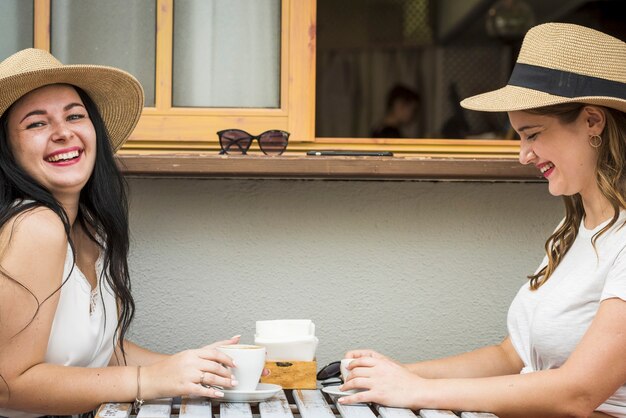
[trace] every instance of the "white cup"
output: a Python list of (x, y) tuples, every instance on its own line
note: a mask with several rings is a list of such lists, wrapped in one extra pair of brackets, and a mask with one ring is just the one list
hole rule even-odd
[(265, 364), (265, 347), (256, 345), (236, 344), (217, 347), (217, 349), (234, 360), (236, 367), (230, 370), (239, 384), (232, 389), (238, 391), (252, 391), (256, 390), (258, 384)]
[[(346, 358), (341, 360), (340, 366), (340, 370), (344, 385), (350, 372), (347, 368), (348, 364), (349, 364), (354, 360), (356, 359), (352, 358)], [(362, 391), (362, 389), (352, 389), (350, 390), (344, 392), (346, 393), (353, 394)]]
[(340, 366), (340, 370), (342, 378), (344, 382), (345, 383), (350, 372), (347, 368), (348, 365), (354, 360), (356, 360), (353, 358), (346, 358), (341, 360)]

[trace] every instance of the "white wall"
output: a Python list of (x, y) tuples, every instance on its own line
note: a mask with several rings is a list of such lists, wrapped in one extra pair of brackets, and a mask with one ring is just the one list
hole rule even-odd
[(152, 348), (168, 352), (196, 346), (241, 333), (245, 342), (253, 341), (255, 319), (310, 318), (315, 321), (320, 339), (317, 358), (320, 365), (339, 358), (347, 348), (371, 347), (405, 361), (451, 354), (499, 341), (506, 334), (506, 309), (527, 274), (532, 272), (541, 260), (544, 241), (562, 215), (562, 202), (548, 195), (545, 184), (246, 180), (130, 179), (132, 243), (130, 265), (138, 311), (132, 330), (133, 340)]

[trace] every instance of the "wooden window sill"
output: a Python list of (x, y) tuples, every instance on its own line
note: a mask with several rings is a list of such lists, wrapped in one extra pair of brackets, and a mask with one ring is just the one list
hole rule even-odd
[(117, 157), (124, 175), (136, 177), (184, 177), (193, 178), (316, 179), (373, 180), (455, 180), (488, 181), (542, 181), (535, 167), (521, 165), (517, 159), (509, 158), (458, 156), (449, 157), (416, 155), (406, 155), (390, 157), (380, 157), (308, 156), (302, 153), (293, 153), (277, 157), (272, 157), (256, 154), (241, 156), (221, 156), (214, 153), (172, 154), (139, 154), (123, 153)]

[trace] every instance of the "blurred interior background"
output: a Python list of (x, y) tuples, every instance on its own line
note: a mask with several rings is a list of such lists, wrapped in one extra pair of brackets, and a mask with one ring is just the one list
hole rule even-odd
[(459, 99), (504, 86), (508, 80), (525, 32), (534, 25), (546, 22), (570, 22), (594, 28), (626, 41), (626, 2), (621, 0), (331, 0), (318, 0), (317, 88), (316, 133), (318, 137), (370, 137), (385, 117), (387, 96), (394, 86), (401, 85), (417, 93), (419, 98), (413, 118), (400, 122), (400, 136), (407, 138), (512, 138), (505, 115), (463, 111), (458, 104)]

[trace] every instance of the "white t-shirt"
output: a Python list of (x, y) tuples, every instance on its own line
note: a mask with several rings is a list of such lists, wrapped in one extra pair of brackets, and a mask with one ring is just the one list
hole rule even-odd
[[(592, 230), (587, 230), (581, 222), (578, 235), (570, 249), (547, 282), (535, 291), (530, 290), (529, 282), (523, 285), (513, 301), (508, 312), (508, 331), (513, 345), (525, 365), (521, 373), (557, 368), (565, 363), (589, 327), (597, 312), (601, 301), (611, 298), (626, 300), (626, 226), (620, 228), (626, 220), (626, 212), (622, 210), (617, 222), (597, 239), (595, 252), (591, 240), (593, 235), (604, 227), (608, 221)], [(617, 390), (606, 402), (599, 406), (597, 410), (613, 416), (626, 418), (626, 384)], [(547, 257), (545, 257), (540, 267), (547, 265)]]
[[(96, 264), (96, 272), (99, 286), (92, 292), (91, 285), (83, 274), (73, 262), (72, 252), (69, 243), (64, 267), (63, 278), (69, 277), (60, 289), (60, 297), (51, 330), (45, 359), (47, 363), (69, 366), (90, 367), (104, 367), (108, 365), (114, 350), (115, 330), (118, 324), (116, 300), (114, 294), (102, 276), (103, 266), (103, 257), (102, 250)], [(27, 413), (0, 408), (0, 416), (15, 418), (30, 418), (43, 416), (40, 414)]]

